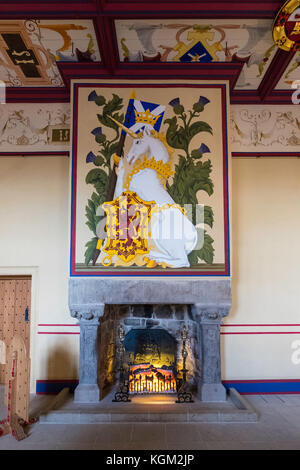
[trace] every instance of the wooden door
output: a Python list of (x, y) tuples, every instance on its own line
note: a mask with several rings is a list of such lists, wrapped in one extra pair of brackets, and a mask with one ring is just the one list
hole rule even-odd
[[(31, 302), (31, 276), (8, 276), (6, 277), (0, 277), (0, 340), (5, 342), (6, 347), (6, 351), (12, 339), (15, 334), (19, 334), (24, 339), (28, 356), (30, 352), (30, 324)], [(5, 383), (5, 365), (0, 363), (0, 384)]]

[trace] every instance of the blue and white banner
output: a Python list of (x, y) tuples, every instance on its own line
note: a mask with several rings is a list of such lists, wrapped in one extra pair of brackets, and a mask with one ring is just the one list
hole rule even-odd
[[(126, 114), (124, 125), (134, 132), (137, 133), (144, 130), (146, 128), (159, 132), (162, 122), (166, 106), (160, 105), (154, 103), (146, 102), (134, 99), (130, 99), (129, 102)], [(159, 117), (154, 121), (154, 117), (152, 123), (148, 122), (139, 122), (138, 115), (141, 119), (144, 115), (146, 119), (146, 115), (150, 113), (156, 117)]]

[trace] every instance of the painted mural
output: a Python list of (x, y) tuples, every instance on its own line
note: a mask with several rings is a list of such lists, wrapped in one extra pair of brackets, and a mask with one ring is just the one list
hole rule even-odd
[(228, 188), (227, 112), (226, 104), (227, 92), (225, 84), (169, 83), (154, 83), (135, 88), (133, 83), (102, 83), (98, 85), (75, 85), (74, 97), (75, 113), (73, 120), (73, 163), (72, 274), (79, 274), (158, 275), (187, 274), (229, 275)]
[(82, 62), (87, 61), (101, 61), (92, 20), (6, 20), (0, 22), (0, 79), (8, 86), (65, 86), (56, 64), (60, 61)]
[(61, 103), (33, 104), (29, 103), (15, 104), (14, 103), (0, 105), (0, 153), (52, 151), (56, 152), (69, 150), (70, 136), (70, 108), (69, 104)]
[(180, 62), (184, 63), (195, 62), (213, 62), (217, 61), (232, 62), (237, 62), (245, 64), (235, 87), (239, 89), (257, 89), (277, 49), (272, 37), (272, 20), (248, 20), (244, 22), (240, 20), (233, 20), (228, 21), (211, 19), (211, 20), (184, 20), (115, 20), (120, 60), (132, 62)]
[(240, 105), (234, 105), (231, 110), (231, 135), (232, 143), (231, 148), (233, 152), (293, 152), (298, 153), (300, 150), (300, 107), (294, 105), (286, 106), (282, 110), (282, 106), (246, 106)]

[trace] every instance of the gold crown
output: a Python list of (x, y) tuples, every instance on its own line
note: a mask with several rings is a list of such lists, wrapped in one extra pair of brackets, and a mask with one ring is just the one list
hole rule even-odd
[(136, 122), (139, 123), (149, 124), (153, 127), (160, 116), (161, 115), (157, 115), (157, 116), (151, 113), (149, 109), (148, 109), (144, 112), (139, 112), (135, 110), (134, 110), (136, 118)]
[(126, 181), (124, 186), (125, 190), (129, 190), (129, 188), (132, 177), (140, 171), (147, 168), (152, 169), (156, 171), (158, 176), (165, 187), (167, 179), (175, 173), (172, 171), (170, 162), (165, 163), (164, 164), (162, 160), (158, 161), (153, 157), (149, 159), (145, 156), (143, 161), (137, 160), (133, 169), (127, 176)]

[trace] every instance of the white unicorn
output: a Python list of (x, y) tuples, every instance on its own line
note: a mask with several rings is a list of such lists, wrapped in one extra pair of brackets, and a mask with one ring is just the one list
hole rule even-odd
[(159, 138), (155, 137), (155, 133), (146, 128), (140, 136), (135, 136), (133, 143), (126, 157), (120, 159), (119, 169), (114, 198), (118, 198), (126, 189), (136, 193), (145, 202), (155, 201), (157, 208), (151, 216), (149, 223), (149, 253), (148, 258), (156, 264), (164, 264), (169, 267), (178, 268), (191, 266), (187, 256), (197, 245), (197, 232), (195, 227), (176, 204), (164, 187), (162, 180), (159, 176), (159, 170), (170, 161), (170, 155), (164, 143)]

